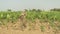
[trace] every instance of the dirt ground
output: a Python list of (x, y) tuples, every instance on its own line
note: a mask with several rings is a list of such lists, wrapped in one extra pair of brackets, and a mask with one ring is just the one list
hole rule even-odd
[[(31, 28), (31, 30), (28, 29), (32, 26), (26, 26), (28, 27), (24, 29), (26, 30), (21, 30), (19, 26), (19, 22), (15, 24), (14, 25), (10, 23), (10, 25), (9, 23), (7, 27), (4, 26), (0, 27), (0, 34), (60, 34), (60, 31), (55, 31), (50, 27), (49, 29), (49, 24), (45, 23), (39, 24), (37, 21), (37, 24), (33, 26), (35, 26), (35, 29)], [(42, 32), (40, 28), (41, 25), (44, 25), (45, 26), (45, 30)], [(31, 24), (33, 27), (32, 23)], [(12, 25), (13, 25), (13, 26), (12, 27)]]
[(60, 34), (60, 30), (59, 32), (55, 31), (51, 30), (53, 29), (47, 30), (47, 29), (43, 32), (40, 30), (27, 30), (27, 29), (23, 31), (19, 30), (20, 29), (17, 30), (4, 28), (0, 28), (0, 34)]
[(52, 32), (42, 32), (39, 30), (35, 30), (27, 31), (29, 30), (22, 31), (18, 30), (8, 29), (8, 30), (5, 28), (1, 29), (3, 28), (0, 28), (0, 34), (55, 34)]
[(21, 31), (22, 30), (18, 30), (8, 29), (7, 31), (7, 28), (0, 28), (0, 34), (60, 34), (59, 32), (57, 33), (52, 32), (54, 31), (49, 31), (41, 32), (41, 30), (29, 30), (31, 31), (27, 30)]

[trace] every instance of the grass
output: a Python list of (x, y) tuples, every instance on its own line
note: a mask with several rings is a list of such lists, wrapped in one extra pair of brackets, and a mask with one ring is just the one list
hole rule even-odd
[(45, 31), (45, 27), (43, 25), (39, 27), (42, 27), (40, 28), (43, 33)]

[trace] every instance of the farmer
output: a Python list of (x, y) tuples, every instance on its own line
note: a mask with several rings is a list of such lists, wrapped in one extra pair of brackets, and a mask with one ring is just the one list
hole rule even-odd
[(25, 16), (26, 18), (26, 13), (24, 12), (23, 11), (20, 17), (19, 16), (21, 23), (21, 29), (24, 30), (22, 29), (26, 28), (26, 21)]

